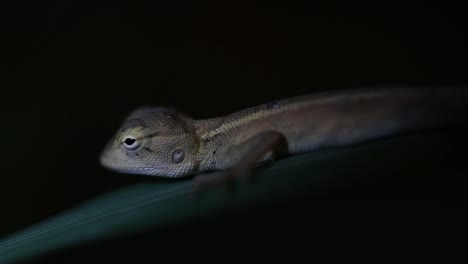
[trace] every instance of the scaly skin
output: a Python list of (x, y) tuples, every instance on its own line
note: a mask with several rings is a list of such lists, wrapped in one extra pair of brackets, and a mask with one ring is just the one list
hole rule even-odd
[[(123, 123), (121, 128), (104, 149), (100, 158), (101, 163), (104, 167), (123, 173), (141, 174), (164, 177), (181, 177), (213, 171), (232, 171), (245, 174), (252, 165), (283, 156), (296, 154), (331, 147), (343, 147), (408, 131), (464, 123), (468, 120), (468, 93), (463, 89), (450, 88), (438, 89), (416, 89), (384, 89), (341, 91), (314, 94), (284, 99), (250, 108), (222, 117), (200, 120), (195, 120), (175, 110), (162, 107), (142, 107), (131, 113)], [(217, 179), (228, 178), (229, 173), (224, 173), (226, 177), (216, 175)]]

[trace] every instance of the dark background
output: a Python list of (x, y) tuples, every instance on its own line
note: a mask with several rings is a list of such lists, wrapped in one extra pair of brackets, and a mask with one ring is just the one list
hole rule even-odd
[(134, 177), (108, 172), (99, 166), (97, 158), (101, 149), (125, 114), (136, 107), (145, 104), (174, 106), (198, 118), (224, 114), (273, 99), (328, 89), (345, 89), (360, 86), (465, 84), (467, 80), (466, 30), (461, 6), (442, 6), (428, 3), (380, 1), (373, 3), (322, 1), (286, 1), (281, 3), (265, 1), (37, 1), (3, 1), (0, 8), (1, 20), (1, 147), (0, 207), (3, 215), (0, 219), (0, 237), (104, 192), (140, 180)]

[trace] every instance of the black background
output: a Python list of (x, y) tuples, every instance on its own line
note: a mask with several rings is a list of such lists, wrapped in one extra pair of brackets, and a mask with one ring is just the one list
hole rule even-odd
[(359, 86), (464, 84), (467, 80), (466, 30), (461, 6), (438, 5), (420, 2), (377, 1), (368, 3), (327, 1), (289, 1), (281, 2), (263, 1), (175, 1), (3, 1), (1, 5), (1, 127), (0, 236), (10, 233), (103, 192), (137, 181), (135, 177), (114, 174), (100, 167), (97, 159), (99, 152), (125, 114), (136, 107), (145, 104), (174, 106), (198, 118), (220, 115), (273, 99), (328, 89), (345, 89)]

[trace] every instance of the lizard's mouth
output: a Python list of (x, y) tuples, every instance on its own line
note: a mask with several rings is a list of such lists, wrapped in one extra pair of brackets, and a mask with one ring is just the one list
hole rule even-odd
[(101, 165), (102, 166), (109, 170), (121, 173), (129, 174), (142, 175), (149, 175), (153, 176), (161, 174), (158, 172), (168, 170), (168, 167), (164, 166), (147, 166), (143, 164), (129, 164), (123, 160), (115, 157), (111, 155), (107, 152), (103, 151), (100, 156), (99, 160)]

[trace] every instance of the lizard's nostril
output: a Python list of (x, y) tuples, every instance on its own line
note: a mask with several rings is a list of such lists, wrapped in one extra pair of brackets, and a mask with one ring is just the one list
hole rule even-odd
[(105, 167), (107, 167), (107, 159), (108, 161), (107, 155), (105, 151), (103, 151), (100, 155), (99, 160), (100, 164)]

